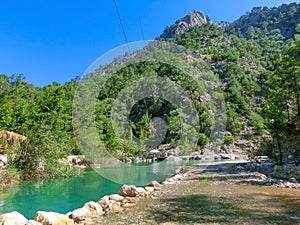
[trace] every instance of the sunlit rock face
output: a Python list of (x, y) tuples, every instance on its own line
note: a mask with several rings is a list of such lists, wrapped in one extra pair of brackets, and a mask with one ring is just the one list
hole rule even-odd
[(204, 24), (211, 23), (211, 21), (209, 17), (203, 13), (199, 11), (192, 11), (192, 12), (188, 14), (188, 15), (181, 19), (176, 21), (175, 24), (172, 25), (167, 27), (164, 31), (160, 38), (172, 38), (185, 32), (191, 27), (197, 26), (201, 26)]

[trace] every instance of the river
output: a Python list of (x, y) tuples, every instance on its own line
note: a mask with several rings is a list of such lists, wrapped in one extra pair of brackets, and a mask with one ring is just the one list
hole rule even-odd
[(183, 164), (179, 162), (170, 162), (164, 161), (147, 164), (133, 164), (129, 166), (125, 164), (119, 166), (96, 169), (85, 169), (81, 175), (75, 177), (50, 179), (26, 182), (18, 186), (4, 189), (0, 193), (0, 214), (15, 211), (19, 212), (29, 219), (32, 219), (38, 210), (49, 211), (53, 211), (61, 213), (66, 213), (78, 208), (82, 207), (85, 202), (92, 201), (98, 201), (102, 196), (117, 193), (122, 184), (130, 184), (138, 186), (144, 186), (148, 183), (153, 180), (161, 181), (175, 173), (175, 169)]

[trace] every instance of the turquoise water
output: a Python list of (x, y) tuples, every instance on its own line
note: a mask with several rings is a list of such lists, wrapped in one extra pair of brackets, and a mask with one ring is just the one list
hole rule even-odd
[(175, 173), (176, 168), (183, 164), (181, 163), (160, 162), (159, 163), (132, 165), (130, 166), (122, 165), (97, 169), (97, 171), (92, 169), (86, 169), (81, 176), (73, 177), (68, 179), (64, 178), (51, 179), (27, 182), (15, 187), (5, 189), (0, 191), (0, 214), (15, 211), (19, 212), (29, 219), (32, 219), (38, 210), (49, 211), (53, 211), (61, 213), (66, 213), (83, 206), (85, 202), (92, 201), (98, 201), (102, 196), (117, 193), (122, 184), (131, 184), (139, 186), (143, 186), (153, 180), (161, 181)]

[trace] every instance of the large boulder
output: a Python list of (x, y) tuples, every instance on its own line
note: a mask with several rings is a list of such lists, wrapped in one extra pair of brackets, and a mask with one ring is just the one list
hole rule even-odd
[(86, 208), (90, 210), (93, 215), (93, 216), (102, 215), (104, 214), (102, 206), (95, 202), (91, 201), (89, 202), (88, 202), (83, 206)]
[(9, 147), (7, 146), (12, 146), (13, 150), (15, 148), (17, 143), (25, 141), (28, 138), (26, 137), (21, 135), (13, 132), (3, 130), (1, 131), (0, 132), (0, 138), (1, 142), (0, 147), (0, 153), (1, 153)]
[(114, 194), (109, 196), (109, 200), (120, 201), (122, 201), (124, 198), (125, 197), (118, 194)]
[(97, 203), (101, 206), (104, 211), (108, 208), (110, 201), (109, 196), (105, 196), (101, 198)]
[(109, 208), (110, 212), (115, 213), (116, 213), (120, 212), (124, 210), (121, 206), (121, 204), (122, 203), (111, 200), (109, 206)]
[(74, 221), (66, 216), (66, 215), (61, 214), (53, 212), (38, 211), (35, 216), (34, 220), (41, 223), (43, 225), (74, 225)]
[(0, 216), (0, 225), (26, 225), (28, 221), (23, 215), (15, 211), (13, 212), (4, 214)]
[(86, 220), (87, 219), (92, 217), (92, 213), (88, 208), (84, 207), (82, 208), (77, 209), (72, 212), (71, 217), (76, 223), (79, 223)]
[(125, 197), (136, 197), (139, 193), (137, 189), (138, 188), (132, 185), (123, 185), (119, 191), (118, 194)]

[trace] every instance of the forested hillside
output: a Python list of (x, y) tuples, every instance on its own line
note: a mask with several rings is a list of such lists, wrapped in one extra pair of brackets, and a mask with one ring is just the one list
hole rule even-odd
[[(209, 18), (205, 17), (208, 22), (190, 25), (186, 18), (185, 29), (179, 32), (175, 25), (170, 27), (159, 40), (180, 45), (187, 49), (191, 59), (188, 63), (199, 70), (206, 79), (213, 81), (220, 81), (227, 109), (226, 134), (221, 141), (222, 151), (237, 141), (246, 140), (249, 145), (255, 144), (255, 148), (245, 148), (245, 154), (252, 156), (261, 154), (267, 155), (280, 165), (289, 160), (298, 165), (300, 158), (298, 140), (300, 124), (300, 39), (298, 34), (300, 31), (300, 17), (299, 4), (295, 4), (283, 5), (278, 8), (256, 8), (236, 21), (226, 26), (212, 23)], [(55, 82), (42, 88), (33, 86), (24, 80), (22, 75), (4, 75), (0, 76), (0, 130), (8, 130), (26, 136), (27, 140), (16, 147), (13, 152), (9, 147), (5, 152), (10, 156), (9, 167), (21, 172), (24, 179), (71, 174), (67, 167), (56, 162), (70, 154), (80, 154), (75, 141), (72, 123), (72, 110), (73, 98), (80, 79), (75, 79), (62, 85)], [(198, 140), (194, 151), (202, 153), (209, 144), (211, 132), (215, 127), (214, 115), (216, 107), (203, 100), (206, 90), (199, 88), (187, 74), (167, 64), (142, 62), (123, 67), (109, 78), (97, 98), (95, 119), (99, 136), (109, 151), (123, 161), (131, 157), (142, 156), (147, 157), (148, 153), (143, 145), (136, 145), (133, 141), (118, 138), (111, 123), (111, 111), (112, 103), (121, 90), (130, 82), (143, 78), (150, 73), (154, 76), (166, 77), (182, 86), (190, 95), (200, 120), (195, 129), (190, 127), (182, 128), (178, 122), (178, 114), (173, 105), (161, 98), (153, 97), (144, 99), (134, 105), (130, 113), (130, 133), (143, 141), (151, 136), (148, 128), (153, 117), (161, 117), (167, 125), (166, 135), (161, 144), (177, 145), (181, 135), (189, 129)], [(99, 68), (92, 76), (103, 74), (107, 68)], [(184, 143), (186, 149), (192, 148), (187, 138)], [(218, 98), (214, 91), (205, 98)], [(193, 12), (199, 17), (201, 13)], [(135, 53), (128, 56), (133, 58)], [(174, 30), (178, 33), (170, 34)]]

